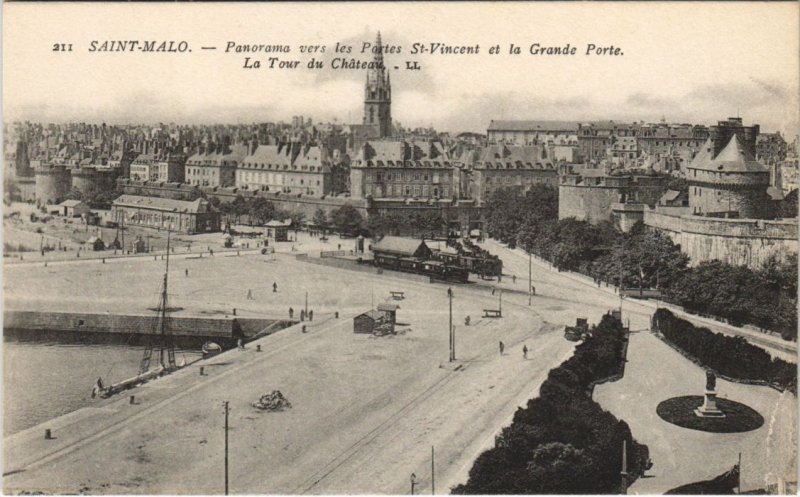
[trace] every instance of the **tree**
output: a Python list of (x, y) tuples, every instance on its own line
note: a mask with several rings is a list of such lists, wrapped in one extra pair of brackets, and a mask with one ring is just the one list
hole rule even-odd
[(522, 226), (527, 226), (527, 231), (534, 230), (539, 223), (557, 219), (558, 209), (558, 193), (555, 188), (544, 185), (534, 185), (526, 193), (517, 188), (509, 188), (499, 189), (492, 193), (487, 202), (487, 228), (493, 237), (512, 245), (517, 243)]
[(363, 225), (363, 218), (356, 208), (349, 204), (346, 204), (331, 212), (331, 224), (341, 233), (352, 235), (358, 234)]
[(296, 235), (301, 226), (304, 224), (306, 217), (305, 213), (299, 210), (289, 212), (289, 217), (291, 220), (293, 229)]
[(248, 204), (248, 213), (251, 219), (256, 221), (259, 224), (263, 224), (273, 217), (275, 210), (274, 206), (271, 202), (264, 198), (259, 196), (249, 200)]
[(248, 206), (246, 201), (243, 196), (240, 194), (235, 197), (234, 201), (230, 205), (230, 212), (234, 217), (236, 223), (238, 224), (241, 216), (247, 214), (248, 210)]
[(312, 221), (314, 225), (322, 229), (323, 237), (326, 233), (326, 229), (328, 225), (328, 220), (324, 210), (320, 208), (317, 208), (313, 216)]

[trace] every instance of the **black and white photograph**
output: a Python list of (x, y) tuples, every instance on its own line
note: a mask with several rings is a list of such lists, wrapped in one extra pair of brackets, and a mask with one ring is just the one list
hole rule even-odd
[(800, 151), (800, 5), (796, 2), (5, 2), (2, 6), (3, 204), (2, 493), (9, 495), (416, 495), (798, 494), (798, 175)]

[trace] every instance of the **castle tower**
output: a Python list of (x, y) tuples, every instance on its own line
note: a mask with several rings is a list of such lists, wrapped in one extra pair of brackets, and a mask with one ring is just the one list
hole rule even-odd
[[(772, 206), (767, 190), (770, 185), (770, 172), (765, 166), (756, 161), (748, 146), (737, 133), (731, 132), (709, 138), (698, 154), (687, 168), (687, 177), (689, 185), (689, 203), (693, 214), (708, 216), (763, 219), (772, 217)], [(720, 147), (718, 138), (727, 139), (718, 152), (714, 152)]]
[(383, 48), (379, 31), (378, 31), (374, 48), (374, 68), (368, 70), (366, 80), (363, 124), (376, 126), (380, 138), (391, 136), (392, 132), (391, 115), (391, 87), (389, 75), (385, 68), (383, 58)]

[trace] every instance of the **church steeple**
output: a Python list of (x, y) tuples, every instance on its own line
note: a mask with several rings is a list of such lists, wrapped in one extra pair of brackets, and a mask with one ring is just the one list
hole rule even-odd
[(373, 67), (367, 71), (365, 90), (365, 100), (363, 124), (376, 126), (379, 138), (390, 136), (392, 132), (391, 119), (391, 88), (390, 79), (384, 63), (383, 54), (383, 47), (380, 32), (378, 32), (373, 50)]

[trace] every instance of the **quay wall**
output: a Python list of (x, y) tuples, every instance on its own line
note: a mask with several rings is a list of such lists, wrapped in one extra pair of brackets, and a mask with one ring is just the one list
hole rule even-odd
[[(292, 212), (301, 212), (305, 214), (307, 221), (311, 220), (317, 209), (321, 209), (327, 214), (344, 205), (351, 205), (363, 215), (367, 217), (367, 203), (362, 199), (355, 199), (347, 197), (333, 197), (329, 196), (319, 197), (254, 190), (232, 187), (198, 187), (209, 198), (215, 197), (224, 203), (232, 203), (239, 194), (246, 199), (261, 197), (273, 203), (276, 208)], [(117, 181), (117, 186), (126, 194), (142, 195), (178, 199), (185, 199), (195, 190), (194, 186), (183, 183), (171, 183), (139, 182), (123, 179)]]
[[(97, 333), (129, 335), (149, 335), (158, 333), (158, 318), (154, 315), (138, 315), (25, 311), (6, 310), (3, 314), (3, 329), (22, 331)], [(229, 341), (252, 336), (281, 320), (241, 317), (183, 317), (169, 316), (171, 335), (179, 337), (197, 337), (215, 340)], [(287, 321), (274, 327), (275, 331), (292, 323)]]

